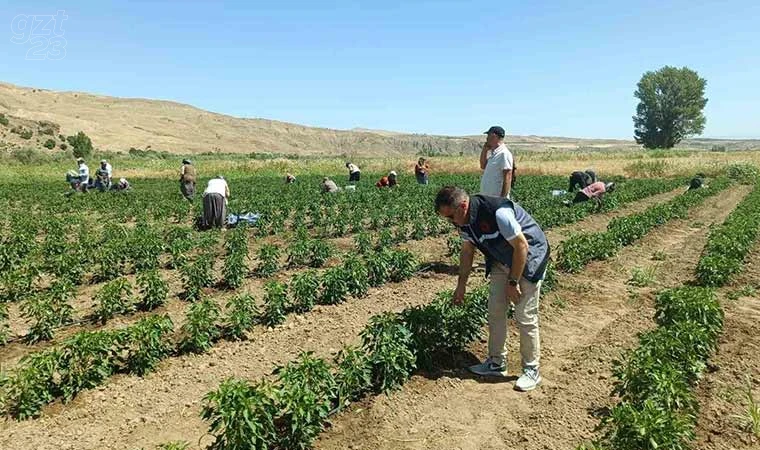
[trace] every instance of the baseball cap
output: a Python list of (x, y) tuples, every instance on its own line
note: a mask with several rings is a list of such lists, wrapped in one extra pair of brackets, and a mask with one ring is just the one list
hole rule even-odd
[(492, 126), (485, 132), (482, 134), (488, 134), (493, 133), (502, 138), (504, 138), (506, 133), (505, 132), (504, 128), (503, 128), (499, 126)]

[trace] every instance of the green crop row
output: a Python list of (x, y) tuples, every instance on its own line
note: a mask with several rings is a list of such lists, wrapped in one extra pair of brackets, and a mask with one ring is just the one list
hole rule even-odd
[(641, 212), (613, 219), (609, 223), (606, 231), (595, 233), (580, 233), (573, 235), (562, 243), (559, 248), (557, 258), (557, 269), (568, 272), (578, 272), (590, 262), (596, 260), (605, 260), (615, 255), (623, 246), (627, 246), (648, 234), (651, 230), (666, 223), (670, 220), (687, 217), (689, 209), (701, 203), (708, 197), (714, 195), (729, 186), (730, 182), (725, 179), (720, 179), (712, 183), (709, 188), (690, 191), (665, 203), (652, 206)]
[(760, 183), (757, 183), (751, 193), (741, 202), (721, 225), (712, 229), (696, 269), (697, 281), (704, 286), (721, 286), (727, 283), (731, 277), (742, 270), (745, 258), (756, 242), (760, 231)]
[(707, 360), (716, 348), (718, 338), (723, 326), (723, 313), (714, 291), (708, 288), (696, 287), (682, 287), (661, 292), (657, 295), (655, 320), (658, 327), (639, 336), (639, 346), (624, 353), (621, 359), (614, 363), (613, 372), (615, 379), (613, 393), (621, 400), (602, 421), (600, 428), (605, 431), (599, 442), (581, 448), (628, 450), (690, 450), (696, 424), (698, 407), (693, 388), (705, 369)]
[(407, 380), (415, 368), (429, 363), (435, 354), (460, 350), (479, 336), (485, 322), (487, 289), (481, 288), (469, 294), (461, 306), (451, 305), (451, 291), (441, 293), (435, 301), (426, 306), (409, 308), (397, 314), (385, 313), (372, 317), (361, 335), (362, 343), (360, 347), (344, 347), (331, 363), (310, 353), (303, 353), (294, 361), (276, 370), (277, 375), (274, 380), (264, 380), (251, 384), (244, 380), (230, 378), (205, 396), (202, 417), (210, 423), (209, 433), (216, 438), (208, 448), (217, 450), (270, 449), (307, 449), (326, 425), (329, 415), (338, 411), (368, 392), (383, 392), (398, 388)]

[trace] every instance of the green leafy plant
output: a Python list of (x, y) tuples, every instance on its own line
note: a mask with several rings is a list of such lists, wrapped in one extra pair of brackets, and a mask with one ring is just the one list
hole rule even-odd
[(326, 262), (333, 254), (333, 249), (328, 242), (320, 239), (315, 239), (310, 241), (310, 246), (311, 258), (308, 265), (313, 268), (318, 268), (323, 267)]
[(116, 349), (123, 337), (122, 333), (103, 331), (95, 331), (93, 332), (81, 332), (66, 340), (61, 347), (58, 354), (57, 369), (60, 379), (58, 386), (65, 403), (70, 401), (75, 395), (83, 390), (96, 387), (117, 370), (117, 358)]
[(185, 300), (194, 302), (200, 299), (203, 287), (210, 287), (213, 283), (212, 271), (213, 265), (213, 258), (211, 254), (207, 253), (203, 253), (191, 264), (186, 264), (180, 268), (184, 290), (183, 295)]
[(259, 250), (258, 255), (259, 264), (256, 271), (259, 276), (264, 277), (269, 277), (275, 274), (279, 269), (280, 250), (276, 245), (270, 244), (263, 244)]
[(94, 319), (103, 323), (112, 318), (118, 314), (124, 314), (132, 311), (133, 305), (131, 304), (132, 298), (131, 299), (132, 286), (127, 279), (121, 278), (105, 284), (97, 294), (96, 298), (98, 306), (93, 315)]
[(390, 268), (391, 266), (390, 279), (394, 282), (400, 282), (411, 278), (417, 269), (418, 263), (413, 254), (407, 250), (395, 250), (391, 252)]
[(137, 283), (140, 288), (141, 295), (141, 299), (137, 306), (140, 311), (149, 311), (163, 305), (166, 301), (169, 289), (168, 284), (161, 276), (157, 270), (149, 270), (144, 272), (140, 272), (137, 277)]
[(317, 273), (311, 269), (294, 275), (291, 284), (291, 290), (293, 299), (292, 304), (293, 311), (297, 313), (302, 313), (310, 311), (318, 300), (320, 282)]
[(352, 401), (360, 398), (362, 394), (368, 391), (372, 385), (372, 368), (369, 357), (361, 349), (353, 347), (344, 347), (336, 356), (335, 360), (337, 373), (335, 377), (337, 386), (338, 398), (338, 404), (341, 408), (346, 406)]
[(288, 307), (287, 294), (287, 284), (273, 280), (265, 283), (265, 289), (266, 293), (264, 310), (261, 318), (264, 325), (273, 326), (283, 323), (285, 320)]
[(343, 267), (331, 267), (323, 273), (321, 281), (322, 291), (319, 300), (319, 304), (331, 305), (343, 303), (349, 293), (349, 282), (348, 275)]
[(273, 448), (277, 437), (274, 419), (279, 415), (276, 390), (272, 383), (265, 380), (255, 385), (250, 385), (243, 380), (230, 378), (221, 383), (218, 389), (207, 394), (204, 398), (204, 406), (201, 413), (203, 419), (210, 422), (210, 433), (215, 436), (215, 440), (207, 449), (212, 450), (239, 450), (243, 449), (258, 450), (267, 450)]
[(365, 231), (360, 231), (354, 238), (355, 243), (355, 247), (359, 254), (365, 255), (369, 253), (372, 249), (372, 242), (371, 235)]
[(155, 315), (144, 318), (126, 330), (125, 344), (127, 353), (124, 363), (125, 368), (128, 372), (141, 376), (154, 370), (160, 361), (169, 356), (172, 350), (172, 346), (168, 338), (173, 329), (173, 323), (168, 315)]
[(190, 445), (187, 441), (170, 441), (165, 443), (159, 444), (157, 448), (159, 450), (187, 450)]
[(235, 340), (243, 340), (247, 331), (251, 330), (260, 314), (254, 298), (250, 294), (244, 293), (232, 297), (228, 302), (226, 306), (227, 314), (224, 325), (224, 334), (228, 339)]
[(634, 267), (631, 272), (631, 278), (627, 282), (628, 284), (639, 287), (645, 287), (650, 285), (655, 282), (656, 278), (656, 273), (660, 267), (654, 266), (650, 266), (646, 268)]
[(392, 313), (385, 313), (371, 318), (368, 325), (361, 333), (363, 350), (368, 354), (372, 368), (372, 381), (375, 388), (381, 391), (386, 392), (400, 387), (410, 375), (412, 371), (416, 366), (416, 358), (412, 350), (413, 346), (412, 334), (403, 324), (399, 317)]
[(359, 298), (366, 296), (369, 288), (368, 271), (367, 267), (361, 259), (357, 257), (348, 255), (344, 260), (342, 267), (342, 273), (345, 280), (348, 292), (353, 296)]
[(218, 322), (220, 315), (219, 305), (211, 299), (204, 299), (191, 305), (190, 309), (187, 315), (187, 320), (181, 329), (182, 338), (179, 348), (182, 353), (203, 353), (210, 349), (215, 341), (219, 338), (221, 331)]

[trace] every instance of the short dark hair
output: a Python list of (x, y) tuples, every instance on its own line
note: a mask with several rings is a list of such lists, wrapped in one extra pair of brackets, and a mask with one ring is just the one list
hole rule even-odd
[(445, 186), (438, 191), (435, 200), (435, 211), (438, 212), (443, 206), (452, 207), (469, 196), (464, 189), (454, 186)]

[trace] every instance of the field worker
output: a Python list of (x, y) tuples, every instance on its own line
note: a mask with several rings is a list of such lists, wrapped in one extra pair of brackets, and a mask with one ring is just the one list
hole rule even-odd
[(429, 171), (429, 167), (427, 163), (426, 159), (421, 157), (415, 166), (415, 176), (418, 184), (427, 185), (428, 183)]
[(201, 229), (208, 229), (212, 227), (224, 227), (226, 216), (226, 207), (230, 193), (228, 185), (224, 177), (219, 175), (209, 180), (206, 188), (203, 194), (203, 214), (201, 224)]
[(584, 202), (593, 199), (597, 204), (598, 208), (602, 208), (602, 197), (607, 192), (613, 192), (616, 186), (614, 182), (605, 183), (600, 181), (596, 181), (598, 182), (592, 183), (579, 191), (578, 191), (575, 197), (572, 201), (567, 200), (562, 203), (569, 207), (575, 204)]
[(575, 191), (577, 187), (577, 189), (584, 189), (589, 185), (597, 181), (595, 172), (589, 170), (585, 171), (573, 171), (569, 179), (569, 186), (568, 191), (571, 192)]
[(346, 167), (349, 171), (349, 183), (354, 183), (360, 181), (361, 172), (358, 166), (350, 162), (346, 162)]
[(117, 191), (125, 191), (129, 190), (131, 186), (130, 185), (128, 181), (127, 181), (124, 177), (120, 178), (119, 182), (112, 187), (112, 190)]
[(503, 141), (505, 137), (505, 130), (499, 126), (492, 126), (489, 130), (485, 132), (487, 136), (480, 155), (480, 167), (483, 172), (481, 177), (480, 190), (480, 194), (509, 198), (512, 183), (513, 171), (513, 156), (506, 146)]
[(549, 259), (550, 248), (544, 232), (530, 215), (517, 204), (506, 198), (479, 194), (470, 196), (461, 188), (446, 186), (438, 192), (435, 201), (436, 212), (458, 227), (463, 243), (460, 257), (459, 278), (453, 298), (454, 305), (463, 302), (476, 246), (486, 257), (486, 276), (490, 276), (490, 287), (488, 305), (488, 323), (489, 327), (488, 356), (483, 363), (470, 366), (469, 370), (476, 374), (486, 376), (506, 376), (507, 370), (506, 364), (507, 314), (509, 302), (515, 306), (515, 316), (520, 332), (520, 345), (522, 372), (515, 385), (515, 390), (528, 391), (535, 389), (542, 381), (539, 371), (540, 349), (539, 322), (539, 301), (540, 289)]
[(702, 188), (710, 187), (705, 183), (705, 174), (701, 173), (697, 173), (695, 177), (691, 179), (687, 192), (690, 191)]
[(376, 183), (376, 187), (380, 188), (385, 187), (393, 187), (397, 186), (397, 175), (395, 171), (391, 171), (388, 176), (384, 176)]
[(321, 188), (322, 192), (327, 193), (336, 193), (340, 191), (340, 189), (334, 181), (327, 177), (324, 177), (322, 183)]
[(80, 183), (79, 186), (81, 191), (86, 192), (88, 186), (90, 181), (89, 169), (85, 162), (83, 158), (77, 158), (78, 170), (78, 174)]
[(96, 171), (95, 183), (95, 187), (101, 192), (109, 190), (111, 186), (111, 180), (112, 170), (110, 166), (106, 160), (101, 160), (100, 165)]
[(286, 173), (285, 182), (287, 184), (291, 184), (295, 182), (296, 181), (296, 177), (289, 173)]
[(81, 180), (78, 171), (72, 170), (66, 171), (66, 180), (69, 184), (72, 190), (72, 191), (76, 191), (80, 189)]
[(183, 159), (180, 171), (180, 187), (182, 195), (188, 200), (192, 201), (195, 193), (196, 173), (195, 167), (194, 167), (189, 159)]

